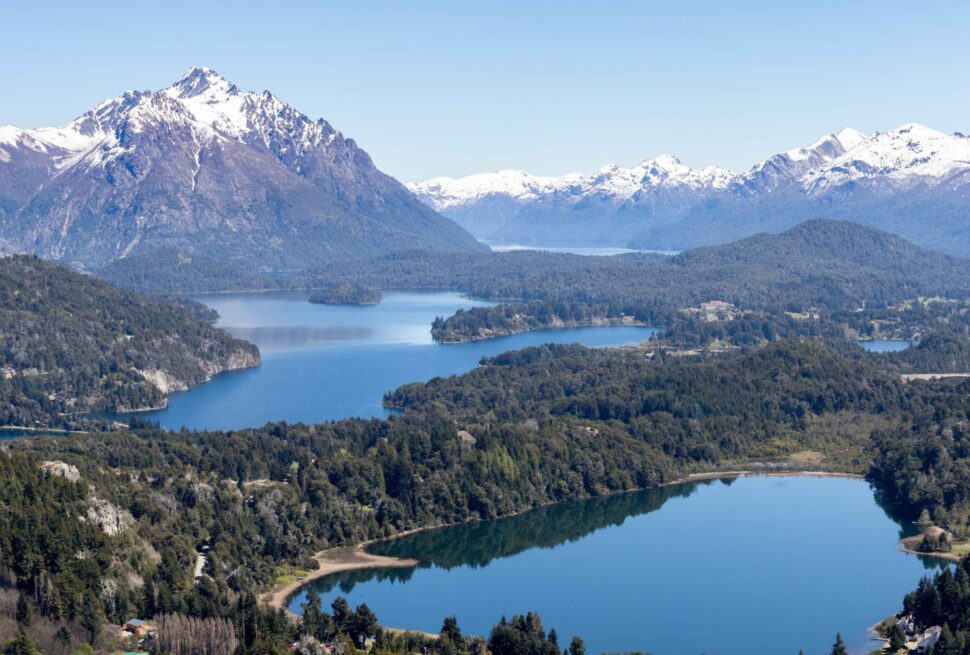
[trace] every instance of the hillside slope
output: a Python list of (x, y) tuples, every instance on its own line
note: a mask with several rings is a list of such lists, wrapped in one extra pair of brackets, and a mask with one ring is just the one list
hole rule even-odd
[(85, 422), (80, 413), (101, 410), (123, 411), (164, 405), (167, 393), (203, 382), (221, 371), (257, 366), (261, 360), (255, 346), (232, 337), (194, 317), (188, 309), (152, 301), (104, 282), (30, 256), (0, 258), (0, 424), (33, 427), (66, 427)]
[(243, 92), (210, 69), (194, 68), (172, 86), (158, 91), (132, 91), (101, 103), (65, 127), (22, 130), (8, 126), (0, 128), (0, 237), (26, 252), (92, 269), (128, 255), (170, 247), (264, 270), (303, 268), (333, 260), (369, 256), (403, 249), (482, 250), (472, 236), (416, 199), (403, 185), (377, 169), (368, 154), (324, 120), (313, 120), (268, 93)]

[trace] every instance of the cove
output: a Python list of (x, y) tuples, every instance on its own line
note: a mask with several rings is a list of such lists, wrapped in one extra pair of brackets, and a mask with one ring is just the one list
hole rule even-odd
[[(518, 516), (427, 531), (372, 546), (370, 552), (420, 560), (417, 569), (360, 570), (322, 578), (311, 583), (327, 607), (336, 596), (345, 596), (352, 606), (366, 601), (385, 625), (437, 633), (445, 616), (456, 615), (464, 633), (484, 635), (501, 616), (538, 611), (546, 627), (556, 627), (562, 645), (574, 634), (584, 637), (589, 653), (641, 651), (662, 655), (781, 653), (826, 653), (839, 630), (854, 653), (870, 652), (876, 644), (868, 641), (865, 629), (901, 607), (902, 598), (935, 563), (899, 551), (897, 541), (911, 530), (892, 520), (877, 502), (868, 484), (855, 478), (751, 476), (734, 479), (685, 483), (657, 489), (542, 507)], [(288, 609), (300, 614), (306, 587), (288, 601)]]
[(544, 330), (471, 343), (440, 345), (431, 341), (430, 326), (436, 316), (449, 316), (459, 309), (492, 305), (450, 292), (418, 293), (386, 292), (380, 305), (363, 307), (319, 305), (307, 302), (310, 293), (272, 292), (195, 296), (198, 300), (220, 312), (218, 326), (259, 346), (263, 362), (259, 368), (223, 374), (188, 391), (170, 395), (167, 409), (138, 414), (169, 429), (239, 429), (279, 421), (312, 423), (354, 417), (386, 417), (390, 412), (381, 405), (384, 393), (406, 383), (466, 372), (476, 366), (482, 357), (544, 343), (581, 343), (588, 346), (615, 346), (645, 341), (657, 332), (653, 328), (617, 326)]

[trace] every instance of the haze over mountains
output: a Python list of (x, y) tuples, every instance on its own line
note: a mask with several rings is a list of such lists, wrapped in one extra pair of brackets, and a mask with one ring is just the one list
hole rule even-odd
[(551, 245), (594, 244), (661, 249), (683, 249), (725, 242), (759, 232), (783, 230), (806, 219), (818, 217), (848, 219), (894, 232), (925, 246), (957, 254), (970, 254), (970, 138), (960, 134), (948, 135), (917, 124), (906, 124), (890, 131), (868, 135), (848, 128), (824, 137), (806, 147), (782, 152), (740, 174), (714, 166), (694, 170), (667, 154), (626, 169), (612, 164), (590, 175), (570, 174), (559, 177), (537, 177), (514, 169), (459, 178), (437, 178), (407, 186), (423, 200), (481, 238), (500, 242)]
[(210, 69), (193, 67), (174, 85), (159, 91), (132, 91), (105, 101), (64, 127), (21, 130), (11, 125), (0, 127), (0, 250), (18, 250), (92, 269), (130, 254), (168, 247), (268, 270), (302, 268), (332, 260), (375, 255), (405, 249), (477, 250), (483, 248), (467, 232), (421, 203), (398, 182), (375, 167), (368, 154), (322, 119), (314, 121), (269, 93), (245, 93)]

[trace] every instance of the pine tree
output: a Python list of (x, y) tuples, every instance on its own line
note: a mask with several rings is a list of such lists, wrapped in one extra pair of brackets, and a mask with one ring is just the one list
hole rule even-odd
[(889, 645), (891, 653), (898, 651), (904, 647), (906, 641), (904, 632), (901, 626), (897, 623), (893, 627), (890, 633)]
[(831, 655), (848, 655), (848, 651), (846, 646), (842, 638), (840, 633), (837, 633), (835, 641), (831, 650)]
[(572, 639), (568, 648), (567, 655), (585, 655), (586, 650), (585, 645), (582, 639), (575, 635)]
[(65, 651), (69, 649), (72, 642), (72, 638), (70, 633), (65, 626), (60, 626), (55, 635), (55, 640), (62, 648)]
[(448, 616), (443, 622), (440, 633), (444, 637), (448, 637), (458, 650), (464, 650), (464, 645), (465, 641), (457, 620), (456, 616)]
[(89, 634), (89, 642), (93, 645), (97, 637), (101, 630), (103, 623), (99, 601), (92, 593), (88, 593), (83, 603), (83, 609), (80, 621), (81, 625)]
[(944, 624), (941, 630), (938, 640), (933, 649), (934, 655), (960, 655), (961, 650), (953, 633), (949, 628), (948, 624)]
[(38, 647), (23, 629), (18, 629), (16, 636), (5, 644), (0, 652), (3, 655), (43, 655)]
[(332, 613), (332, 617), (335, 627), (338, 632), (343, 632), (347, 630), (352, 613), (346, 599), (342, 597), (337, 597), (333, 602), (331, 606)]
[(18, 595), (16, 610), (16, 620), (18, 625), (25, 629), (29, 627), (32, 621), (33, 615), (33, 611), (29, 604), (25, 595), (21, 591)]

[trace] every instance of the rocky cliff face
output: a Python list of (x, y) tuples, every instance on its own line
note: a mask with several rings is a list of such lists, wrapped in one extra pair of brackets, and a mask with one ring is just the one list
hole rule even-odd
[(22, 130), (9, 126), (0, 128), (0, 236), (21, 250), (92, 269), (129, 254), (169, 247), (269, 270), (302, 268), (326, 262), (407, 249), (476, 250), (482, 247), (465, 231), (420, 202), (397, 181), (378, 170), (365, 152), (325, 121), (310, 119), (268, 92), (245, 93), (210, 69), (194, 68), (172, 86), (155, 92), (137, 90), (104, 102), (64, 127)]

